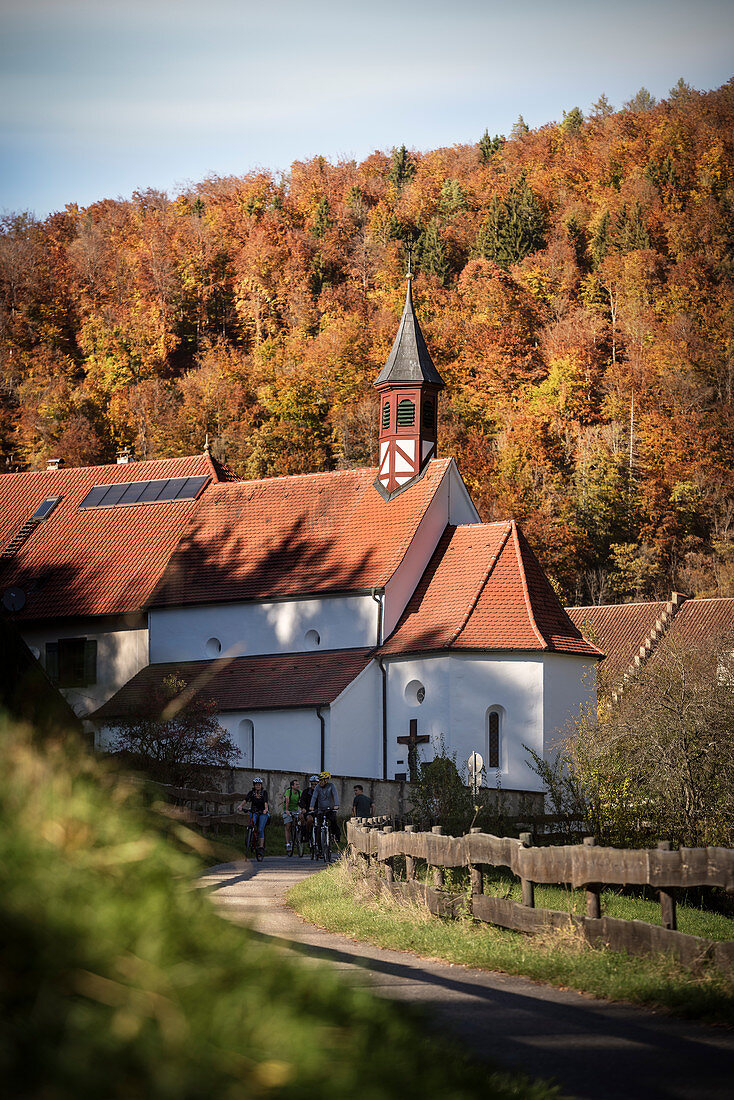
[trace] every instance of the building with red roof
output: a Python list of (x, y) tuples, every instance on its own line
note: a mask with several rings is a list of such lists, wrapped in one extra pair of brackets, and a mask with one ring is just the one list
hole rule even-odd
[(197, 457), (4, 475), (0, 480), (0, 592), (5, 610), (77, 713), (95, 724), (99, 744), (107, 742), (171, 672), (216, 701), (220, 720), (241, 749), (243, 766), (393, 779), (410, 775), (417, 748), (428, 759), (441, 741), (461, 761), (477, 750), (485, 759), (487, 782), (507, 790), (540, 790), (540, 781), (528, 765), (526, 745), (546, 757), (569, 719), (594, 702), (596, 665), (603, 653), (562, 608), (530, 547), (515, 522), (482, 524), (453, 460), (437, 458), (436, 406), (443, 382), (430, 358), (415, 314), (409, 288), (397, 338), (377, 385), (380, 403), (379, 467), (251, 481), (235, 478), (206, 453)]

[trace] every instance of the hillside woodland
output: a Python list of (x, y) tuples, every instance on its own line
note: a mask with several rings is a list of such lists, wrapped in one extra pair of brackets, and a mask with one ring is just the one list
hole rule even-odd
[(375, 463), (377, 403), (373, 383), (390, 350), (404, 298), (408, 251), (412, 251), (415, 303), (433, 359), (448, 385), (441, 402), (440, 453), (454, 456), (484, 520), (517, 518), (567, 603), (624, 601), (681, 591), (698, 596), (734, 595), (734, 81), (705, 94), (680, 83), (659, 104), (643, 89), (618, 111), (602, 96), (586, 117), (578, 108), (533, 132), (519, 118), (510, 136), (484, 134), (476, 144), (419, 152), (402, 149), (374, 153), (362, 162), (295, 161), (288, 173), (208, 178), (173, 197), (151, 190), (81, 208), (71, 205), (41, 222), (24, 213), (5, 217), (0, 238), (0, 443), (3, 470), (42, 468), (50, 456), (78, 465), (113, 461), (120, 447), (147, 459), (201, 451), (208, 432), (214, 454), (240, 475), (257, 478)]

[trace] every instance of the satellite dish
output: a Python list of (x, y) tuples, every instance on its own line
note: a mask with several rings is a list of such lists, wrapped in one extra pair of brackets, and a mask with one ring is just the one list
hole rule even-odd
[(5, 589), (2, 596), (2, 602), (6, 610), (13, 612), (21, 610), (24, 606), (26, 601), (26, 596), (24, 592), (21, 588), (11, 586)]

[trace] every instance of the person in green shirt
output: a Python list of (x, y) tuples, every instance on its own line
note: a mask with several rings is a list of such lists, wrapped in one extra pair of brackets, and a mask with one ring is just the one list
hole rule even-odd
[(301, 796), (299, 780), (291, 779), (289, 786), (286, 790), (283, 797), (283, 817), (285, 833), (286, 847), (287, 852), (292, 851), (292, 824), (296, 818), (298, 812), (299, 802)]

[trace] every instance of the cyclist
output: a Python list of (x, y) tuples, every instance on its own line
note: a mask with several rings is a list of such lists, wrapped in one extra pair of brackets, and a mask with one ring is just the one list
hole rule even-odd
[(268, 792), (264, 787), (262, 777), (256, 777), (253, 781), (253, 787), (236, 808), (241, 813), (246, 802), (250, 804), (251, 824), (256, 828), (258, 835), (258, 848), (264, 848), (264, 831), (269, 819)]
[(286, 845), (286, 852), (292, 851), (292, 824), (295, 820), (298, 812), (301, 794), (299, 781), (295, 779), (291, 779), (289, 786), (286, 790), (283, 797), (283, 817)]
[(334, 784), (330, 782), (331, 776), (329, 772), (323, 770), (319, 776), (319, 782), (312, 792), (310, 808), (312, 812), (323, 813), (329, 823), (332, 833), (337, 841), (340, 837), (340, 831), (336, 813), (339, 808), (338, 795)]
[(313, 824), (313, 816), (310, 811), (311, 799), (315, 788), (318, 783), (318, 775), (311, 775), (308, 781), (308, 785), (301, 793), (299, 804), (299, 811), (301, 827), (303, 836), (307, 838), (310, 837)]

